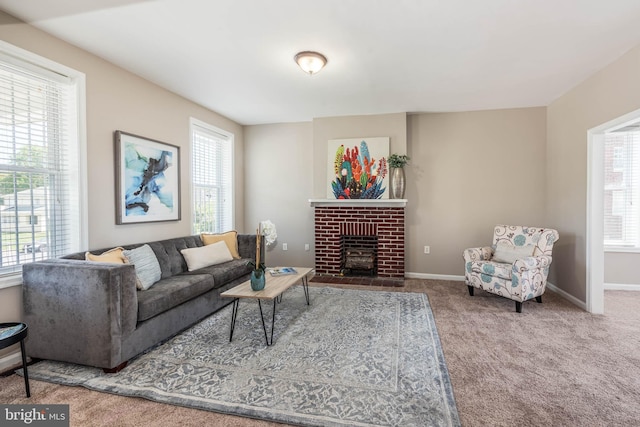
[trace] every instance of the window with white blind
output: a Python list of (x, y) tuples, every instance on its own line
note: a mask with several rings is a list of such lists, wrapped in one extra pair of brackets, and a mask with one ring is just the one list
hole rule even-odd
[(191, 134), (192, 168), (192, 230), (195, 235), (203, 232), (218, 233), (234, 229), (233, 218), (234, 208), (233, 191), (233, 135), (229, 133), (192, 118), (190, 124)]
[(0, 241), (2, 250), (0, 254), (0, 276), (20, 272), (22, 264), (36, 260), (55, 257), (80, 249), (82, 219), (80, 206), (81, 182), (79, 166), (80, 141), (79, 94), (83, 92), (84, 79), (81, 74), (71, 75), (66, 68), (2, 42), (0, 46)]
[(606, 249), (626, 249), (631, 250), (640, 249), (640, 124), (632, 124), (616, 130), (605, 133), (604, 198), (604, 244)]

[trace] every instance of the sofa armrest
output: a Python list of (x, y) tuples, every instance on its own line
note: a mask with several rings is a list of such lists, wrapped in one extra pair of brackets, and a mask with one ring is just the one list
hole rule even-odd
[(548, 267), (552, 261), (552, 257), (547, 255), (541, 255), (539, 256), (535, 256), (522, 258), (515, 261), (512, 268), (514, 272), (523, 272), (529, 270), (533, 270)]
[(483, 261), (491, 259), (492, 255), (492, 247), (479, 247), (477, 248), (471, 248), (467, 249), (463, 252), (463, 256), (465, 263), (472, 261)]
[(134, 265), (58, 259), (44, 261), (25, 264), (23, 268), (23, 300), (25, 321), (29, 325), (30, 343), (30, 354), (34, 357), (61, 360), (100, 367), (111, 368), (120, 364), (122, 338), (135, 331), (137, 319), (137, 297)]

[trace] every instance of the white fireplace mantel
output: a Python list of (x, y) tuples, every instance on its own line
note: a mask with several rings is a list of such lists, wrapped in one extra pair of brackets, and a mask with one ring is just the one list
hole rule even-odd
[(406, 199), (309, 199), (309, 203), (311, 207), (406, 207), (408, 200)]

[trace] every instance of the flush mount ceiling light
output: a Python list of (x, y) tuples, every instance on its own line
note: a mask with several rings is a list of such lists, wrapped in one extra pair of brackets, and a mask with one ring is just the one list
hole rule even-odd
[(311, 51), (304, 51), (296, 54), (294, 58), (296, 62), (305, 73), (312, 75), (318, 72), (326, 65), (327, 61), (326, 57), (319, 53)]

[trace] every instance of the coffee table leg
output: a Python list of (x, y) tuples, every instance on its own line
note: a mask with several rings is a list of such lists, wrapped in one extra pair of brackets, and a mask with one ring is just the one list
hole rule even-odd
[(25, 348), (24, 339), (20, 341), (21, 351), (23, 366), (24, 380), (25, 382), (26, 394), (29, 399), (30, 396), (30, 390), (28, 374), (27, 362), (27, 358)]
[(230, 338), (229, 340), (231, 343), (233, 335), (236, 321), (239, 303), (239, 298), (235, 298), (233, 301), (232, 306), (232, 316), (230, 330)]
[(273, 336), (275, 321), (276, 306), (276, 302), (274, 299), (272, 316), (271, 335), (270, 343), (269, 345), (273, 344)]
[(272, 345), (273, 341), (273, 335), (274, 331), (275, 319), (276, 306), (277, 298), (274, 298), (273, 306), (272, 321), (271, 327), (270, 340), (268, 335), (265, 322), (262, 308), (260, 299), (258, 299), (259, 308), (261, 316), (262, 323), (265, 336), (266, 345), (268, 346)]
[(307, 305), (310, 305), (309, 289), (308, 284), (307, 276), (303, 276), (302, 279), (302, 284), (305, 295)]

